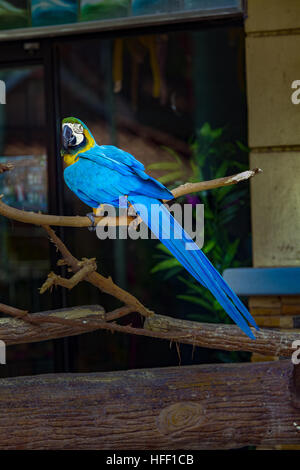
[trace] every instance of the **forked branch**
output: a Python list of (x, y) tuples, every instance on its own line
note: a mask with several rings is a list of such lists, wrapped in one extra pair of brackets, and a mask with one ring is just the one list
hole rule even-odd
[[(83, 272), (84, 275), (79, 274), (79, 278), (76, 278), (76, 281), (84, 280), (90, 283), (102, 291), (118, 299), (131, 309), (133, 311), (137, 312), (146, 317), (152, 315), (152, 311), (148, 309), (137, 299), (133, 295), (116, 285), (110, 277), (106, 278), (93, 269)], [(50, 238), (62, 255), (63, 259), (58, 262), (59, 265), (65, 264), (69, 266), (73, 273), (79, 273), (83, 268), (84, 264), (88, 266), (87, 261), (92, 261), (84, 259), (81, 261), (77, 260), (70, 252), (66, 246), (55, 233), (51, 227), (47, 226), (43, 226)], [(56, 283), (63, 282), (61, 277), (55, 276), (55, 280), (52, 275), (52, 280), (50, 280), (51, 285)], [(68, 282), (64, 287), (70, 288), (72, 283)], [(44, 283), (43, 290), (44, 292), (45, 285)], [(93, 268), (96, 267), (92, 265)]]

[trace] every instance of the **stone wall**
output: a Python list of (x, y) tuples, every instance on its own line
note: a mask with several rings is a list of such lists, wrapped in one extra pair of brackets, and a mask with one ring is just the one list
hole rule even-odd
[(263, 168), (264, 173), (251, 181), (252, 230), (253, 236), (253, 263), (254, 267), (271, 266), (300, 266), (300, 106), (292, 103), (291, 97), (294, 90), (291, 86), (294, 80), (300, 80), (300, 0), (248, 0), (248, 17), (245, 24), (246, 34), (246, 57), (248, 113), (249, 145), (251, 149), (250, 166)]

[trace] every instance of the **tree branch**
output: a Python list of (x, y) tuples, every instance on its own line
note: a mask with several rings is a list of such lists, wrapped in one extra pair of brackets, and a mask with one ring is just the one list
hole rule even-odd
[(47, 279), (44, 283), (40, 289), (40, 293), (43, 294), (46, 290), (50, 289), (54, 286), (58, 285), (64, 287), (68, 289), (72, 289), (74, 287), (79, 283), (87, 278), (87, 275), (91, 273), (96, 271), (97, 267), (96, 263), (95, 258), (91, 259), (85, 259), (79, 263), (81, 266), (77, 272), (69, 279), (61, 277), (53, 272), (50, 272)]
[[(6, 205), (0, 198), (0, 215), (24, 223), (30, 223), (36, 225), (62, 226), (83, 227), (87, 227), (91, 225), (91, 221), (88, 217), (74, 216), (64, 216), (48, 215), (24, 211)], [(176, 188), (172, 192), (175, 198), (191, 193), (236, 184), (251, 178), (263, 170), (256, 168), (238, 174), (209, 181), (205, 181), (197, 183), (187, 183)], [(136, 218), (134, 217), (107, 217), (99, 216), (95, 218), (95, 224), (97, 224), (104, 219), (107, 226), (126, 226)]]
[[(29, 314), (28, 312), (4, 305), (0, 303), (0, 311), (14, 317), (15, 318), (4, 317), (0, 318), (0, 338), (8, 345), (36, 342), (77, 335), (88, 332), (98, 330), (102, 324), (109, 325), (109, 322), (128, 314), (134, 310), (131, 307), (125, 306), (105, 314), (103, 307), (98, 305), (82, 306), (68, 308)], [(94, 319), (93, 323), (89, 322)]]
[[(29, 343), (70, 336), (81, 334), (82, 332), (95, 331), (95, 326), (86, 324), (86, 319), (95, 318), (104, 318), (104, 309), (100, 306), (81, 306), (66, 309), (62, 309), (50, 311), (46, 311), (42, 313), (28, 314), (24, 314), (21, 322), (20, 317), (10, 318), (6, 317), (0, 318), (0, 337), (7, 345), (16, 344)], [(1, 311), (8, 312), (1, 304)], [(9, 311), (10, 315), (13, 312)]]
[[(146, 317), (153, 314), (153, 312), (145, 307), (141, 302), (132, 295), (115, 284), (110, 277), (106, 278), (97, 272), (93, 271), (85, 276), (85, 280), (89, 282), (102, 291), (118, 299), (133, 310)], [(76, 259), (70, 252), (66, 246), (55, 233), (53, 229), (48, 226), (43, 226), (49, 235), (52, 241), (63, 256), (63, 261), (59, 261), (58, 265), (67, 264), (75, 274), (82, 269), (82, 262)]]
[(20, 318), (27, 315), (28, 313), (28, 311), (19, 309), (14, 307), (10, 306), (0, 303), (0, 311), (5, 314), (10, 315), (17, 318)]
[[(84, 306), (32, 314), (5, 306), (1, 304), (0, 309), (6, 313), (18, 315), (17, 319), (4, 318), (0, 319), (0, 338), (8, 344), (24, 343), (42, 341), (47, 339), (80, 334), (100, 329), (167, 340), (178, 343), (189, 344), (195, 346), (232, 351), (245, 351), (268, 355), (290, 357), (294, 351), (293, 342), (300, 339), (299, 333), (288, 333), (277, 330), (265, 329), (255, 332), (256, 341), (249, 339), (237, 326), (231, 325), (201, 323), (184, 320), (180, 320), (166, 316), (156, 315), (147, 318), (144, 324), (144, 328), (136, 328), (129, 325), (120, 325), (112, 321), (134, 311), (131, 307), (126, 306), (106, 314), (101, 306)], [(19, 312), (23, 312), (22, 318)]]
[(256, 167), (255, 169), (242, 172), (234, 175), (216, 179), (208, 181), (204, 181), (195, 183), (187, 183), (180, 186), (171, 191), (174, 197), (174, 198), (193, 193), (217, 188), (232, 185), (247, 180), (262, 172), (262, 170)]

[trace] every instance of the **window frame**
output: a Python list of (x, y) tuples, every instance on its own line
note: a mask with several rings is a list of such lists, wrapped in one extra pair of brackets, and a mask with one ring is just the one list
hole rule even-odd
[(8, 30), (0, 30), (0, 41), (23, 40), (49, 38), (65, 36), (107, 32), (112, 31), (116, 34), (122, 30), (135, 30), (135, 29), (173, 25), (191, 22), (191, 23), (198, 22), (222, 21), (245, 18), (247, 9), (247, 0), (240, 0), (240, 6), (234, 7), (207, 9), (193, 9), (186, 11), (182, 11), (167, 13), (149, 14), (93, 21), (71, 23), (69, 24), (20, 28)]

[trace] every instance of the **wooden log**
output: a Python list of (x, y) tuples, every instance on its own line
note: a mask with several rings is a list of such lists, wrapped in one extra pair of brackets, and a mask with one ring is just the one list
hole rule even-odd
[(270, 363), (205, 365), (85, 374), (54, 374), (39, 376), (0, 379), (0, 449), (164, 449), (227, 449), (253, 445), (271, 446), (288, 444), (293, 445), (300, 444), (300, 409), (293, 406), (293, 366), (291, 361), (279, 361)]
[(293, 342), (300, 339), (300, 335), (298, 331), (288, 332), (284, 332), (273, 329), (262, 329), (259, 331), (252, 330), (256, 337), (255, 341), (250, 339), (240, 331), (239, 327), (232, 325), (211, 324), (180, 320), (170, 317), (159, 315), (154, 315), (147, 318), (144, 324), (144, 327), (154, 332), (158, 331), (167, 333), (170, 332), (170, 339), (180, 342), (208, 348), (236, 351), (245, 351), (252, 352), (269, 356), (279, 356), (290, 357), (294, 351)]
[[(56, 323), (48, 323), (35, 325), (27, 322), (21, 319), (17, 319), (9, 317), (2, 317), (0, 320), (0, 339), (8, 345), (35, 342), (64, 337), (77, 335), (85, 332), (97, 330), (97, 325), (90, 323), (80, 323), (71, 325)], [(89, 306), (82, 306), (55, 310), (32, 314), (29, 317), (33, 319), (41, 317), (60, 318), (68, 320), (104, 319), (104, 308), (98, 305), (93, 305)]]
[[(275, 328), (274, 327), (282, 329), (280, 330), (293, 329), (295, 332), (300, 326), (300, 295), (282, 295), (280, 296), (263, 296), (251, 297), (249, 300), (250, 311), (256, 320), (259, 326)], [(300, 408), (300, 380), (299, 365), (294, 368), (293, 382), (297, 384), (297, 392), (294, 393), (293, 405)], [(277, 356), (264, 356), (253, 353), (251, 360), (252, 362), (256, 362), (264, 360), (273, 360), (275, 361), (279, 359)], [(300, 445), (291, 445), (278, 445), (273, 448), (277, 450), (300, 450)], [(296, 423), (294, 423), (298, 431), (300, 432), (300, 426)], [(258, 447), (258, 449), (262, 449), (262, 447)]]
[(0, 337), (7, 345), (34, 342), (66, 336), (71, 336), (101, 329), (136, 335), (163, 339), (179, 343), (189, 344), (202, 347), (232, 351), (247, 351), (268, 356), (276, 356), (291, 357), (295, 349), (292, 344), (300, 338), (300, 330), (286, 331), (279, 331), (271, 329), (263, 329), (257, 332), (253, 330), (256, 336), (256, 340), (252, 340), (242, 333), (239, 327), (232, 325), (202, 323), (182, 320), (160, 315), (153, 315), (147, 318), (144, 324), (144, 328), (135, 328), (129, 325), (121, 325), (111, 321), (118, 319), (120, 315), (132, 311), (131, 307), (122, 307), (112, 312), (105, 313), (105, 322), (102, 307), (98, 306), (83, 306), (73, 308), (33, 314), (28, 315), (27, 318), (32, 320), (43, 319), (43, 324), (26, 323), (24, 319), (0, 318)]

